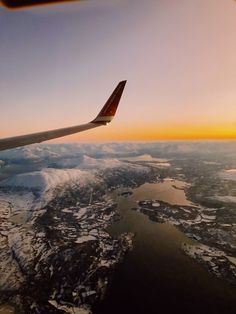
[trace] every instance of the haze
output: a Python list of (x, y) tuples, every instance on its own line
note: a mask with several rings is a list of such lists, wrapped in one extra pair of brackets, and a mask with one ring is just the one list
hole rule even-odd
[(10, 11), (0, 8), (0, 49), (1, 53), (0, 66), (0, 98), (1, 118), (0, 137), (4, 137), (68, 126), (90, 121), (98, 112), (119, 80), (127, 79), (128, 83), (116, 117), (110, 126), (65, 138), (59, 141), (67, 142), (82, 141), (194, 139), (236, 139), (236, 8), (235, 1), (229, 0), (160, 0), (141, 0), (119, 1), (92, 0), (78, 3), (50, 6), (19, 11)]

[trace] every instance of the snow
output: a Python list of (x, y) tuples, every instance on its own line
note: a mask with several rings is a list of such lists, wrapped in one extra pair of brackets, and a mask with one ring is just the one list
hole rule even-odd
[(215, 257), (220, 257), (225, 256), (225, 254), (224, 252), (208, 246), (203, 244), (191, 245), (184, 243), (183, 248), (190, 256), (194, 257), (197, 255), (201, 255), (202, 257), (206, 256)]
[[(174, 182), (176, 180), (174, 179), (169, 177), (167, 177), (165, 178), (164, 179), (165, 182), (171, 181), (169, 182)], [(183, 181), (183, 183), (184, 183), (184, 182)]]
[(74, 213), (74, 215), (78, 220), (82, 218), (87, 212), (89, 210), (85, 207), (82, 208), (81, 207), (77, 213)]
[(86, 185), (90, 182), (95, 182), (95, 175), (91, 173), (77, 169), (59, 169), (47, 168), (40, 171), (29, 172), (31, 173), (18, 174), (0, 182), (0, 187), (18, 187), (25, 188), (30, 190), (35, 189), (43, 191), (47, 191), (51, 189), (55, 189), (58, 186), (60, 186), (70, 182), (73, 182), (80, 185)]
[(17, 195), (14, 193), (8, 193), (0, 192), (0, 205), (1, 203), (1, 202), (11, 204), (11, 211), (16, 211), (28, 208), (31, 208), (34, 198), (33, 193), (29, 192), (23, 193), (18, 193)]
[(97, 236), (99, 236), (98, 230), (97, 229), (93, 229), (89, 231), (89, 234), (96, 237)]
[(215, 264), (216, 257), (218, 261), (223, 262), (227, 261), (228, 260), (232, 265), (233, 263), (232, 267), (236, 267), (236, 257), (234, 257), (226, 255), (224, 251), (219, 250), (216, 248), (212, 247), (202, 244), (192, 245), (184, 243), (183, 242), (182, 248), (186, 254), (187, 253), (190, 257), (195, 258), (200, 258), (206, 262), (209, 262), (213, 267)]
[(37, 237), (45, 237), (45, 233), (43, 232), (39, 232), (38, 234), (37, 232)]
[(191, 213), (191, 211), (186, 208), (182, 207), (180, 207), (180, 209), (187, 213)]
[(72, 210), (68, 209), (69, 208), (66, 208), (62, 209), (62, 212), (67, 213), (72, 213)]
[(202, 218), (206, 220), (215, 220), (216, 218), (215, 214), (214, 216), (213, 214), (212, 216), (201, 213)]
[(79, 244), (86, 242), (91, 241), (97, 240), (97, 238), (91, 235), (85, 235), (87, 236), (82, 236), (76, 239), (78, 240), (74, 241)]
[(64, 305), (60, 305), (57, 301), (53, 300), (49, 300), (48, 302), (56, 308), (56, 309), (61, 310), (67, 313), (74, 314), (91, 314), (91, 311), (87, 309), (80, 307), (71, 307)]
[(228, 195), (224, 196), (220, 196), (216, 195), (208, 198), (222, 202), (231, 203), (236, 203), (236, 196), (230, 196)]
[(168, 161), (168, 159), (160, 158), (155, 158), (148, 154), (142, 154), (144, 155), (135, 156), (120, 158), (120, 160), (133, 161), (143, 161), (147, 162), (149, 161), (153, 161), (161, 163), (164, 163)]
[(2, 158), (5, 158), (13, 160), (20, 160), (25, 159), (35, 161), (37, 161), (43, 158), (54, 158), (60, 156), (57, 152), (53, 151), (52, 146), (48, 145), (39, 145), (35, 145), (27, 146), (19, 148), (3, 151), (2, 150), (0, 154)]
[(87, 291), (82, 293), (82, 297), (88, 297), (92, 295), (95, 295), (97, 292), (94, 290), (90, 290), (92, 291)]
[(171, 166), (171, 164), (166, 162), (161, 162), (163, 163), (157, 162), (159, 163), (155, 162), (157, 163), (152, 162), (148, 162), (147, 164), (146, 162), (146, 165), (158, 168), (166, 168)]
[(226, 256), (229, 261), (236, 266), (236, 257)]
[(229, 180), (236, 181), (236, 169), (229, 169), (227, 170), (221, 171), (219, 174), (221, 178), (226, 179), (224, 180)]
[(113, 158), (109, 159), (101, 158), (96, 159), (85, 155), (82, 162), (78, 165), (78, 168), (88, 170), (101, 170), (122, 169), (127, 169), (127, 171), (131, 170), (144, 172), (148, 170), (148, 168), (140, 165), (137, 165), (133, 164), (123, 161)]
[(108, 267), (108, 268), (112, 265), (113, 261), (111, 260), (106, 260), (102, 259), (98, 265), (101, 267)]
[(195, 223), (200, 223), (202, 220), (201, 215), (197, 215), (195, 219), (192, 221)]
[(84, 169), (97, 169), (116, 168), (121, 167), (124, 163), (120, 161), (117, 159), (96, 159), (85, 155), (82, 162), (79, 166), (79, 168)]
[(153, 202), (152, 205), (154, 207), (160, 207), (160, 203), (158, 202)]
[(203, 161), (204, 164), (209, 165), (219, 165), (219, 163), (218, 162), (210, 161)]

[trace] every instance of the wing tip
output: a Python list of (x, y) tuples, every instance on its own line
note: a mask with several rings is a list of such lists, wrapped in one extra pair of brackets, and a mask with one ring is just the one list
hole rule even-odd
[(98, 115), (92, 122), (93, 123), (97, 123), (106, 124), (110, 122), (114, 117), (120, 101), (124, 89), (127, 82), (127, 80), (123, 80), (118, 83), (118, 84), (109, 98)]

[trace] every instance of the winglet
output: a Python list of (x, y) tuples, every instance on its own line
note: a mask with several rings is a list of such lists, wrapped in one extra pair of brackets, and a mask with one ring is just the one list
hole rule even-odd
[(106, 124), (110, 122), (112, 122), (111, 121), (115, 115), (119, 102), (123, 92), (125, 86), (127, 81), (121, 81), (117, 86), (109, 98), (100, 112), (96, 118), (92, 121), (91, 122), (93, 123)]

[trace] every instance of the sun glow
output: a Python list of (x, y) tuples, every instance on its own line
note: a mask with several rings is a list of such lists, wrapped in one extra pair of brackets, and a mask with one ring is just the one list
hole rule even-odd
[(138, 124), (136, 126), (118, 127), (112, 125), (94, 130), (89, 131), (85, 133), (79, 133), (71, 136), (67, 138), (58, 139), (57, 142), (69, 142), (80, 141), (84, 142), (111, 141), (144, 141), (167, 140), (206, 140), (210, 139), (215, 140), (228, 140), (226, 139), (236, 140), (236, 125), (214, 124), (216, 125), (195, 125), (163, 126), (147, 126), (139, 127)]

